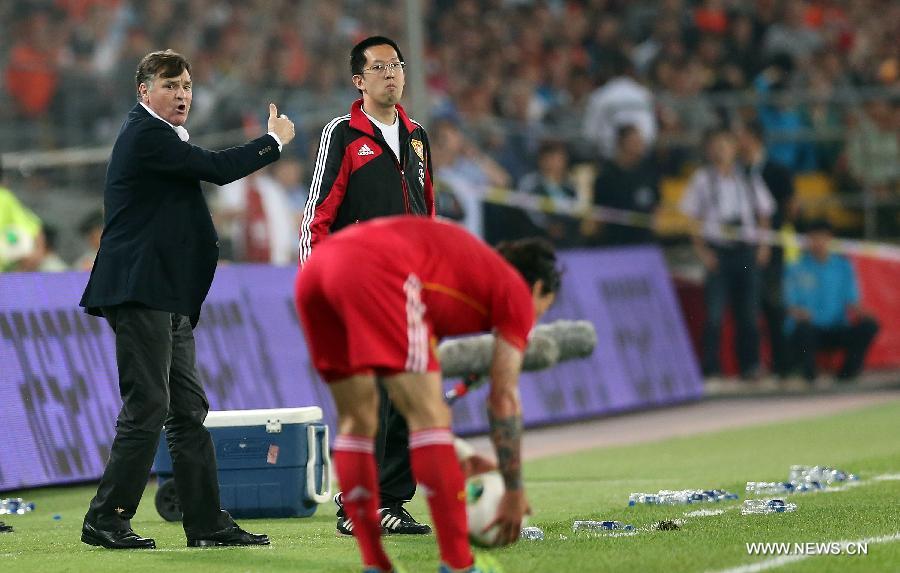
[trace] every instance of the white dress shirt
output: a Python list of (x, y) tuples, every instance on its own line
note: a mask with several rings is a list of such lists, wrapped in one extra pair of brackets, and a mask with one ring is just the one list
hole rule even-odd
[(736, 167), (729, 174), (723, 174), (713, 167), (705, 166), (695, 171), (688, 185), (680, 205), (681, 211), (696, 220), (702, 223), (704, 235), (708, 237), (721, 237), (725, 225), (740, 224), (740, 238), (750, 241), (758, 238), (758, 218), (771, 218), (775, 210), (775, 202), (761, 177), (756, 173), (748, 174)]

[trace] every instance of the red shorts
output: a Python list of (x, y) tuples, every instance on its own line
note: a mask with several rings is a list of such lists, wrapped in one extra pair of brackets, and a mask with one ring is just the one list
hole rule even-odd
[(311, 257), (298, 274), (295, 285), (295, 302), (303, 327), (313, 365), (328, 383), (357, 374), (371, 373), (384, 376), (405, 372), (432, 372), (441, 370), (436, 355), (436, 344), (421, 295), (422, 285), (416, 274), (399, 272), (372, 260), (369, 252), (361, 251), (348, 253), (344, 248), (337, 256)]

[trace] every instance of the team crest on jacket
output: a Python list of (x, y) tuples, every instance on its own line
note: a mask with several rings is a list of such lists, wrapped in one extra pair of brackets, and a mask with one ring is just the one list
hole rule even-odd
[(411, 144), (413, 148), (420, 160), (424, 162), (424, 149), (423, 145), (421, 141), (416, 139), (412, 139)]

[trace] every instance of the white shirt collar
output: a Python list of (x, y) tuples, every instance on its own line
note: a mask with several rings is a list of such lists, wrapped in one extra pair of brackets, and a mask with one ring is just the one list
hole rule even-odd
[(399, 113), (395, 111), (395, 116), (394, 120), (392, 124), (386, 124), (380, 121), (361, 108), (364, 114), (378, 126), (378, 127), (383, 128), (390, 129), (395, 127), (399, 127)]
[(155, 113), (152, 109), (142, 102), (139, 102), (147, 111), (152, 116), (162, 121), (174, 129), (180, 140), (185, 141), (185, 142), (189, 140), (189, 134), (187, 130), (182, 126), (176, 126), (170, 123)]

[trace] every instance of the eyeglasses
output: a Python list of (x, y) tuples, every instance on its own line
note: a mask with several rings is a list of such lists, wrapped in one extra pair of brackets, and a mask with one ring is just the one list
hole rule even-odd
[(396, 62), (392, 62), (385, 64), (379, 63), (375, 64), (368, 68), (362, 69), (363, 73), (368, 72), (383, 75), (385, 75), (388, 70), (392, 73), (398, 72), (401, 73), (405, 70), (405, 62), (401, 61)]

